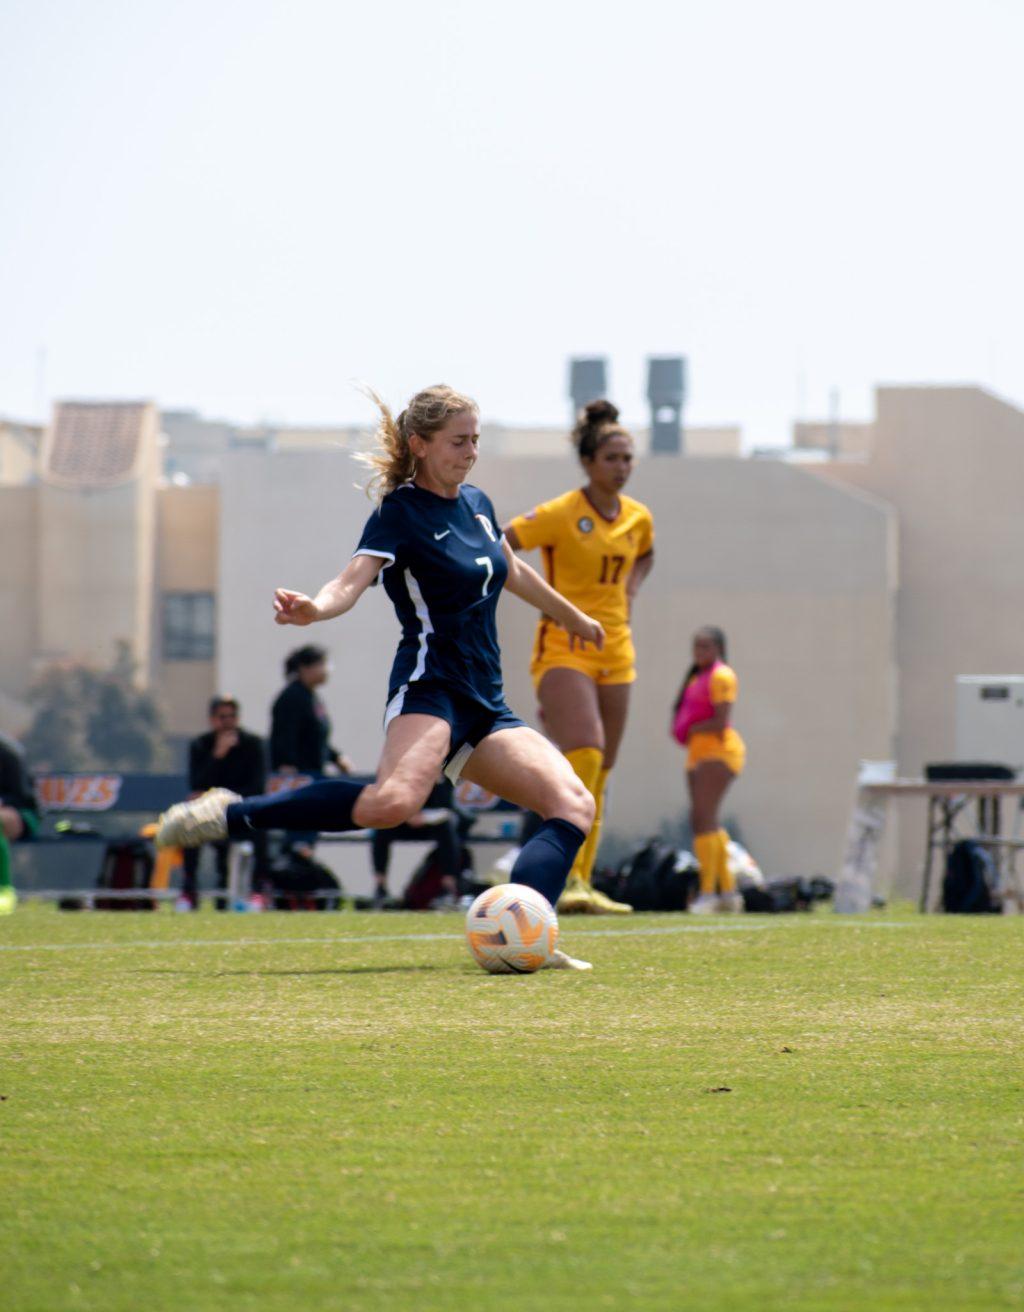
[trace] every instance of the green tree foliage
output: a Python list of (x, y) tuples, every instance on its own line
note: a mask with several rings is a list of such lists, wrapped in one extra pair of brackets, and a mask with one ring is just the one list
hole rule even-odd
[(33, 769), (74, 770), (113, 769), (123, 771), (154, 771), (169, 768), (170, 756), (160, 707), (152, 695), (135, 685), (135, 666), (127, 642), (119, 642), (113, 664), (105, 670), (78, 663), (53, 665), (37, 681), (28, 697), (36, 712), (23, 744)]

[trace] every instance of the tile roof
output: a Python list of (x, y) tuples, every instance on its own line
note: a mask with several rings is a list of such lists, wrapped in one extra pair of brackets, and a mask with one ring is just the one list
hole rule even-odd
[(65, 402), (56, 404), (53, 421), (45, 436), (42, 464), (42, 477), (48, 481), (76, 487), (108, 487), (129, 481), (134, 476), (141, 453), (147, 418), (153, 413), (152, 402)]

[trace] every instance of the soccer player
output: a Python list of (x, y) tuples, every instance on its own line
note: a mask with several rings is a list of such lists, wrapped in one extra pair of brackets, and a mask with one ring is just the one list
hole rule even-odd
[[(174, 807), (162, 817), (157, 842), (185, 846), (269, 828), (337, 831), (398, 826), (423, 808), (442, 767), (453, 783), (460, 776), (541, 816), (543, 824), (523, 847), (510, 878), (534, 888), (555, 905), (593, 819), (594, 801), (555, 747), (514, 715), (504, 701), (495, 613), (502, 588), (544, 611), (578, 641), (601, 648), (603, 627), (547, 585), (538, 574), (514, 556), (500, 532), (489, 497), (465, 481), (477, 458), (479, 419), (476, 403), (447, 386), (435, 386), (418, 393), (396, 419), (375, 395), (380, 411), (376, 451), (367, 457), (375, 472), (370, 485), (380, 498), (349, 564), (314, 597), (279, 587), (274, 596), (275, 622), (300, 626), (342, 616), (380, 576), (403, 630), (391, 672), (385, 716), (385, 742), (374, 783), (365, 786), (348, 779), (321, 780), (287, 794), (243, 800), (222, 789)], [(557, 951), (551, 964), (561, 968), (590, 969)]]
[(727, 862), (728, 832), (719, 826), (718, 814), (723, 795), (744, 767), (746, 751), (744, 741), (730, 723), (738, 687), (736, 675), (726, 663), (726, 636), (719, 627), (706, 626), (697, 631), (693, 640), (693, 663), (684, 680), (674, 708), (673, 735), (688, 750), (687, 771), (694, 849), (699, 864), (700, 894), (689, 909), (696, 913), (743, 911), (743, 901)]
[(588, 483), (513, 519), (504, 531), (512, 550), (541, 548), (548, 583), (603, 625), (606, 635), (603, 649), (585, 646), (543, 614), (537, 630), (530, 667), (545, 727), (595, 801), (595, 821), (577, 857), (557, 910), (564, 912), (627, 913), (633, 909), (593, 889), (591, 880), (600, 834), (605, 791), (625, 729), (632, 684), (636, 677), (634, 649), (629, 622), (634, 598), (653, 565), (653, 520), (648, 508), (622, 493), (633, 469), (634, 441), (618, 421), (618, 410), (609, 401), (592, 401), (582, 412), (571, 436)]

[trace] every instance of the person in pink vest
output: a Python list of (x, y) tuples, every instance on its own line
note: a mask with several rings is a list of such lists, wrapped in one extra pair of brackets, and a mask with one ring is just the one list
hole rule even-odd
[(689, 909), (693, 912), (742, 911), (743, 901), (728, 866), (727, 851), (729, 839), (727, 831), (719, 826), (719, 809), (725, 793), (744, 766), (746, 750), (743, 740), (730, 723), (738, 686), (737, 677), (726, 661), (726, 638), (721, 629), (707, 625), (698, 630), (693, 639), (693, 663), (684, 680), (674, 707), (672, 734), (687, 751), (687, 778), (690, 797), (694, 852), (699, 863), (700, 893)]

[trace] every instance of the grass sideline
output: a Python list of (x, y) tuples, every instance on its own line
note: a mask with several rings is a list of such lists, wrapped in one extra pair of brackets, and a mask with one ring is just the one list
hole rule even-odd
[(1024, 1307), (1024, 1071), (1022, 1067), (1024, 918), (876, 916), (853, 922), (826, 914), (690, 922), (678, 916), (564, 924), (565, 946), (595, 962), (593, 976), (485, 977), (466, 956), (456, 916), (81, 914), (29, 905), (0, 923), (0, 1271), (6, 1312), (217, 1310), (591, 1309), (982, 1310)]

